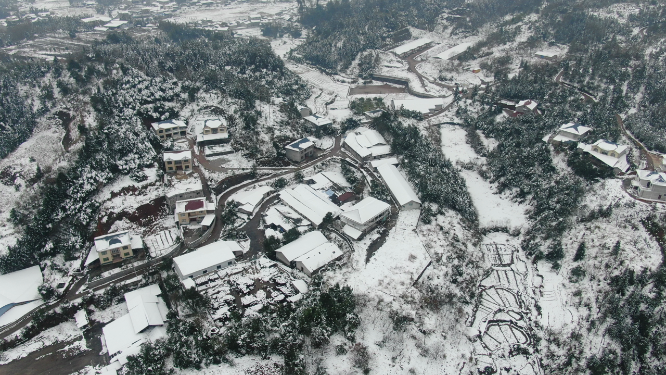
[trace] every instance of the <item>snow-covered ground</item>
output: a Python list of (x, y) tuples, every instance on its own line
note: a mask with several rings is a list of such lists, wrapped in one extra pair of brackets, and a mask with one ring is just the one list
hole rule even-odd
[(52, 345), (56, 343), (69, 341), (80, 337), (82, 338), (82, 332), (73, 321), (69, 321), (60, 324), (52, 328), (47, 329), (28, 341), (16, 347), (0, 353), (0, 365), (2, 365), (24, 357), (31, 353)]

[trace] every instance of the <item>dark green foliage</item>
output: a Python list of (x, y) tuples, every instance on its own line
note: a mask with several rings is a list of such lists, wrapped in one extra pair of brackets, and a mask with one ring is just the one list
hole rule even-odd
[(322, 220), (322, 221), (319, 226), (319, 229), (323, 229), (327, 228), (330, 224), (332, 224), (334, 220), (333, 216), (331, 212), (328, 212), (324, 217)]
[(283, 189), (286, 185), (287, 187), (288, 182), (285, 178), (281, 177), (277, 179), (272, 183), (273, 188), (274, 188), (277, 190)]
[(586, 250), (586, 246), (584, 241), (580, 243), (576, 251), (573, 259), (574, 261), (578, 261), (582, 260), (585, 256)]
[(302, 30), (294, 24), (286, 22), (280, 22), (279, 21), (265, 24), (261, 27), (262, 35), (266, 37), (280, 38), (285, 35), (289, 35), (293, 38), (300, 38), (302, 34)]
[(579, 282), (585, 277), (586, 273), (585, 269), (581, 266), (577, 266), (573, 268), (572, 268), (570, 272), (569, 278), (569, 282), (573, 283), (577, 283)]
[(621, 243), (618, 239), (614, 245), (611, 251), (611, 255), (615, 257), (616, 257), (620, 254), (621, 248)]
[(371, 189), (370, 196), (388, 203), (391, 203), (391, 197), (389, 192), (387, 188), (381, 183), (380, 183), (373, 179), (371, 182)]
[(34, 114), (31, 106), (27, 105), (25, 97), (19, 93), (19, 77), (14, 77), (6, 74), (0, 81), (0, 159), (6, 156), (31, 136), (36, 123)]
[(263, 245), (264, 252), (265, 252), (267, 257), (272, 260), (276, 260), (276, 250), (280, 248), (281, 244), (280, 240), (277, 238), (273, 236), (269, 236), (264, 240)]
[(372, 125), (390, 141), (392, 151), (396, 154), (404, 156), (401, 163), (409, 178), (416, 187), (422, 201), (434, 203), (442, 207), (446, 207), (454, 210), (461, 214), (463, 218), (473, 225), (477, 225), (478, 217), (464, 181), (450, 161), (444, 157), (439, 147), (433, 147), (430, 143), (419, 131), (415, 126), (406, 127), (393, 115), (385, 111), (381, 116), (372, 121)]
[(224, 341), (217, 335), (206, 335), (206, 328), (198, 321), (192, 321), (186, 320), (176, 317), (172, 317), (167, 328), (168, 337), (167, 344), (168, 351), (172, 354), (174, 367), (183, 369), (188, 368), (200, 369), (203, 366), (208, 366), (212, 364), (218, 364), (223, 361), (227, 361), (227, 347)]
[(190, 311), (194, 312), (198, 312), (210, 307), (211, 303), (210, 299), (200, 293), (193, 287), (184, 290), (181, 294), (181, 301)]
[(561, 242), (555, 241), (550, 247), (549, 251), (546, 253), (545, 258), (553, 264), (554, 268), (559, 269), (560, 267), (559, 261), (564, 258), (564, 251)]
[(299, 238), (301, 235), (300, 231), (298, 231), (298, 229), (294, 227), (290, 229), (283, 234), (283, 240), (284, 244), (287, 244)]
[(349, 184), (353, 186), (357, 184), (361, 179), (359, 176), (359, 172), (357, 172), (356, 168), (352, 167), (349, 163), (348, 161), (343, 159), (341, 162), (341, 171), (346, 180)]
[(350, 110), (355, 114), (360, 115), (367, 111), (371, 111), (377, 109), (385, 109), (385, 104), (383, 103), (383, 99), (379, 97), (373, 98), (361, 98), (352, 100), (349, 105)]
[(131, 355), (127, 357), (127, 362), (125, 365), (126, 375), (165, 375), (172, 374), (174, 370), (168, 370), (165, 362), (169, 354), (165, 341), (160, 339), (153, 343), (149, 342), (142, 344), (139, 355)]
[(613, 170), (612, 168), (597, 161), (591, 157), (587, 153), (577, 152), (572, 152), (567, 159), (567, 164), (575, 174), (588, 180), (595, 181), (599, 179), (610, 178), (614, 176)]
[(58, 294), (55, 288), (54, 289), (51, 285), (43, 284), (38, 287), (38, 290), (44, 301), (49, 301), (53, 298), (57, 296)]

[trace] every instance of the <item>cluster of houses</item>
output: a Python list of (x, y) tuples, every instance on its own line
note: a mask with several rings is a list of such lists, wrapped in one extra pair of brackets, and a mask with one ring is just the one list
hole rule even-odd
[(534, 100), (530, 99), (523, 100), (516, 102), (509, 100), (503, 99), (496, 103), (503, 111), (507, 115), (511, 117), (517, 117), (522, 115), (533, 114), (538, 115), (542, 114), (538, 107), (538, 103)]
[[(593, 130), (591, 128), (572, 122), (561, 126), (555, 133), (544, 137), (544, 141), (557, 145), (577, 144), (577, 152), (584, 152), (590, 155), (595, 161), (600, 163), (613, 169), (616, 174), (625, 173), (629, 170), (630, 164), (627, 158), (630, 146), (618, 144), (601, 138), (590, 145), (582, 142), (584, 136)], [(666, 202), (666, 174), (663, 165), (654, 165), (655, 170), (649, 170), (641, 169), (636, 172), (636, 176), (631, 182), (631, 192), (638, 197), (643, 199)]]

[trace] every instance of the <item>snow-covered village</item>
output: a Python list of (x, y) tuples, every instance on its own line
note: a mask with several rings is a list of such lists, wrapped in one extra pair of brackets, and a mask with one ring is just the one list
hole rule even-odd
[(659, 1), (355, 0), (29, 0), (0, 0), (0, 375), (64, 375), (213, 374), (248, 375), (447, 374), (666, 374), (666, 284), (664, 258), (666, 247), (666, 5)]

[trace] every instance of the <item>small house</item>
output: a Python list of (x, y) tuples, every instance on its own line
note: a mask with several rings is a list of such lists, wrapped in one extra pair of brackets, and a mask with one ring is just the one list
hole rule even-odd
[(102, 265), (118, 262), (134, 256), (136, 250), (144, 247), (143, 242), (139, 236), (132, 235), (129, 231), (122, 231), (94, 238), (94, 248)]
[(197, 146), (205, 146), (218, 145), (229, 141), (228, 126), (226, 120), (222, 118), (213, 118), (204, 120), (202, 129), (200, 134), (197, 135)]
[(515, 112), (518, 114), (537, 114), (539, 113), (537, 109), (538, 103), (532, 100), (528, 99), (529, 100), (523, 100), (518, 102), (516, 106)]
[(353, 239), (357, 240), (362, 236), (370, 231), (379, 223), (386, 220), (390, 212), (390, 205), (373, 197), (368, 197), (341, 213), (340, 218), (345, 225), (343, 232)]
[(388, 188), (391, 194), (397, 202), (401, 209), (420, 209), (421, 206), (421, 202), (416, 194), (405, 178), (402, 175), (397, 168), (397, 167), (391, 164), (383, 164), (376, 169)]
[(590, 145), (589, 144), (579, 143), (578, 149), (588, 153), (595, 158), (612, 168), (613, 168), (616, 173), (624, 173), (629, 169), (630, 165), (627, 159), (627, 155), (629, 147), (625, 145), (619, 145), (613, 142), (601, 139)]
[(638, 170), (636, 177), (632, 182), (634, 190), (637, 196), (641, 198), (666, 202), (666, 173), (647, 170)]
[(204, 197), (202, 181), (197, 177), (179, 181), (176, 182), (165, 194), (170, 210), (175, 210), (177, 202), (191, 199)]
[(164, 152), (163, 157), (166, 173), (178, 172), (188, 172), (192, 170), (192, 155), (190, 150), (185, 150), (183, 151), (170, 151)]
[(270, 186), (261, 186), (251, 190), (238, 192), (229, 198), (229, 201), (234, 201), (239, 203), (238, 211), (250, 215), (254, 212), (254, 210), (275, 190)]
[(391, 153), (390, 147), (380, 133), (375, 130), (361, 127), (347, 134), (343, 142), (343, 147), (358, 159), (361, 160), (371, 160), (384, 158)]
[(315, 144), (310, 139), (306, 138), (302, 138), (285, 146), (286, 157), (290, 160), (296, 162), (300, 162), (314, 155)]
[(277, 259), (289, 266), (300, 270), (309, 276), (330, 262), (342, 256), (342, 252), (336, 245), (332, 243), (319, 231), (313, 231), (305, 234), (296, 240), (282, 247), (276, 251)]
[(236, 257), (234, 253), (243, 252), (241, 247), (236, 241), (224, 241), (220, 240), (199, 248), (194, 251), (174, 258), (173, 261), (175, 270), (181, 280), (189, 278), (193, 278), (232, 266), (236, 263)]
[(204, 198), (195, 198), (193, 199), (185, 200), (176, 202), (176, 207), (174, 211), (175, 219), (179, 224), (184, 225), (200, 224), (207, 215), (215, 215), (215, 202), (209, 202)]
[(316, 115), (311, 115), (303, 118), (316, 128), (317, 128), (325, 126), (331, 126), (334, 124), (333, 123), (330, 119)]
[(166, 120), (168, 121), (156, 122), (151, 124), (153, 129), (159, 138), (163, 141), (170, 139), (178, 139), (186, 136), (187, 129), (187, 125), (183, 121), (177, 120)]
[(562, 143), (577, 142), (587, 133), (593, 129), (576, 123), (570, 122), (560, 127), (552, 140), (553, 143)]

